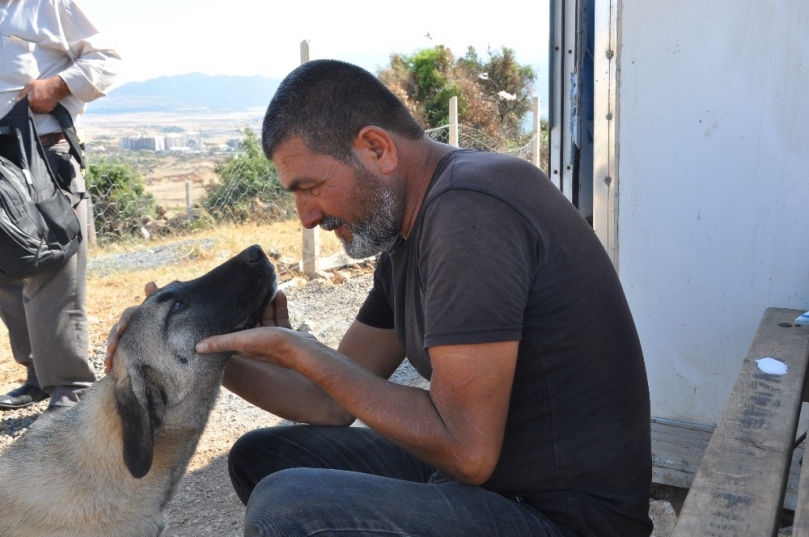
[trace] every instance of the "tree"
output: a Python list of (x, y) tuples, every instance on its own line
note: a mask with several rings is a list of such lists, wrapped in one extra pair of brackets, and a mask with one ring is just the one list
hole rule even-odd
[(532, 109), (532, 98), (533, 84), (536, 79), (536, 72), (529, 66), (518, 64), (513, 50), (504, 46), (500, 51), (488, 49), (488, 60), (482, 61), (478, 56), (474, 48), (470, 46), (466, 55), (458, 61), (458, 67), (477, 82), (483, 100), (491, 104), (495, 108), (500, 127), (501, 134), (515, 137), (520, 134), (522, 118)]
[(243, 130), (242, 151), (217, 163), (214, 170), (222, 180), (210, 188), (203, 204), (208, 211), (216, 217), (240, 221), (252, 218), (277, 218), (287, 214), (290, 203), (280, 182), (275, 166), (264, 155), (257, 137), (250, 128)]
[[(402, 99), (417, 119), (427, 128), (437, 127), (446, 124), (449, 119), (449, 97), (462, 94), (454, 76), (455, 60), (449, 48), (440, 45), (430, 49), (423, 49), (410, 56), (394, 54), (391, 58), (391, 67), (379, 73), (380, 80)], [(459, 109), (463, 104), (459, 103)]]
[(103, 159), (98, 162), (89, 165), (85, 174), (88, 192), (93, 202), (94, 222), (97, 235), (106, 239), (124, 238), (136, 232), (145, 217), (154, 213), (155, 203), (153, 195), (145, 191), (145, 184), (139, 173), (127, 162)]
[(513, 50), (505, 47), (499, 50), (489, 50), (487, 59), (481, 59), (473, 47), (469, 47), (463, 57), (456, 60), (448, 48), (440, 45), (433, 48), (421, 50), (410, 56), (396, 54), (391, 57), (390, 66), (379, 72), (378, 76), (405, 104), (425, 128), (435, 128), (448, 123), (450, 97), (457, 96), (459, 121), (492, 136), (516, 138), (520, 135), (523, 116), (532, 109), (531, 95), (536, 75), (532, 67), (518, 64)]

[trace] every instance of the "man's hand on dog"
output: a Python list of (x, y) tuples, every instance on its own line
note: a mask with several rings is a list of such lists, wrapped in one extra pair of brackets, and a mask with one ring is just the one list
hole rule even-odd
[[(291, 329), (286, 295), (282, 291), (278, 291), (274, 299), (264, 309), (260, 323), (260, 327), (275, 327)], [(111, 328), (108, 338), (105, 362), (105, 374), (111, 370), (113, 362), (113, 357), (120, 339), (140, 306), (133, 306), (124, 310), (118, 322)], [(144, 291), (147, 298), (158, 289), (154, 282), (148, 282), (145, 286)], [(197, 347), (198, 352), (217, 352), (218, 348), (204, 351)], [(222, 339), (226, 336), (216, 336)]]
[(255, 361), (273, 364), (290, 369), (297, 369), (297, 360), (302, 356), (316, 357), (324, 346), (311, 334), (292, 330), (287, 326), (276, 325), (262, 326), (237, 332), (209, 337), (197, 343), (195, 348), (198, 353), (211, 353), (234, 352), (239, 356)]
[(214, 353), (232, 351), (243, 357), (257, 361), (271, 363), (285, 367), (291, 368), (293, 364), (284, 362), (293, 359), (296, 350), (300, 350), (310, 345), (321, 346), (314, 336), (304, 333), (292, 330), (287, 305), (287, 299), (283, 292), (279, 291), (273, 301), (265, 308), (262, 320), (258, 327), (228, 334), (224, 334), (210, 337), (203, 340), (196, 345), (196, 351), (200, 353)]

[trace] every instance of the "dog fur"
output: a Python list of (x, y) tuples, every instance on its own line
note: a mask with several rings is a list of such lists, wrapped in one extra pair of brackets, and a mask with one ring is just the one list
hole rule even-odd
[(119, 342), (111, 372), (89, 389), (76, 407), (45, 414), (0, 456), (0, 537), (159, 537), (165, 526), (163, 511), (186, 469), (219, 392), (223, 372), (229, 353), (197, 355), (193, 346), (205, 337), (252, 327), (257, 322), (264, 307), (274, 295), (278, 284), (272, 265), (259, 247), (254, 245), (200, 278), (189, 282), (174, 282), (160, 289), (145, 300)]

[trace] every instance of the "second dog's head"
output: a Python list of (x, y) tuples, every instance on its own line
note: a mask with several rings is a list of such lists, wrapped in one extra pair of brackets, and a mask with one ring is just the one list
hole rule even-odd
[(143, 302), (121, 338), (113, 364), (112, 374), (115, 379), (115, 400), (123, 427), (124, 460), (131, 474), (138, 479), (147, 474), (152, 465), (154, 437), (168, 418), (202, 428), (216, 396), (229, 353), (200, 355), (195, 352), (196, 343), (207, 337), (255, 327), (265, 306), (274, 297), (277, 287), (277, 278), (273, 267), (259, 246), (251, 246), (236, 256), (197, 279), (186, 282), (174, 282), (156, 291)]

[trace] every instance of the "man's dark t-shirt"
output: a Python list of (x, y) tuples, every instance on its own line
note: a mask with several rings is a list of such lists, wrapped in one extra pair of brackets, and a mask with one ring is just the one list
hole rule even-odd
[(372, 290), (356, 319), (379, 328), (395, 328), (411, 364), (428, 380), (432, 371), (428, 351), (431, 346), (520, 340), (519, 351), (501, 456), (492, 477), (483, 486), (487, 489), (523, 500), (556, 522), (566, 535), (632, 537), (649, 535), (652, 528), (648, 513), (651, 473), (649, 393), (644, 363), (634, 323), (615, 270), (590, 226), (550, 181), (530, 163), (498, 154), (458, 150), (441, 160), (408, 239), (399, 238), (379, 258)]

